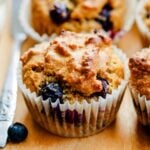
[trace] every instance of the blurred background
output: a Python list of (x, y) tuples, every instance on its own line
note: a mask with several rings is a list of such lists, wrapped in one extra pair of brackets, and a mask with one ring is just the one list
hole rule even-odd
[(1, 33), (4, 27), (4, 23), (6, 19), (6, 13), (7, 15), (6, 10), (6, 6), (7, 0), (0, 0), (0, 33)]
[(3, 83), (7, 70), (8, 65), (10, 57), (10, 51), (12, 43), (11, 32), (10, 33), (11, 29), (11, 0), (0, 0), (0, 68), (1, 72), (0, 79), (0, 90), (1, 90)]

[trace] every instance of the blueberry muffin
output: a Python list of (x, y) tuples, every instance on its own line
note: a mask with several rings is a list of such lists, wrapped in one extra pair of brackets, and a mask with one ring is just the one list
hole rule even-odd
[(150, 125), (150, 118), (149, 114), (150, 106), (149, 108), (150, 98), (150, 49), (148, 48), (146, 48), (141, 51), (136, 53), (133, 57), (129, 59), (129, 66), (131, 74), (130, 81), (130, 87), (133, 99), (133, 100), (138, 117), (141, 123), (145, 125)]
[(112, 41), (102, 31), (95, 31), (91, 33), (78, 33), (67, 31), (62, 31), (61, 34), (50, 42), (41, 44), (39, 46), (32, 48), (21, 56), (22, 65), (21, 66), (19, 76), (19, 84), (24, 96), (29, 109), (33, 115), (33, 117), (38, 123), (51, 132), (62, 136), (77, 137), (85, 136), (93, 134), (101, 130), (113, 121), (119, 108), (126, 85), (128, 77), (127, 71), (126, 58), (122, 52), (112, 45)]
[(145, 5), (143, 10), (141, 12), (142, 18), (145, 24), (149, 30), (150, 32), (150, 1), (147, 1)]
[(32, 22), (33, 26), (37, 32), (41, 35), (45, 33), (49, 35), (53, 33), (57, 33), (58, 34), (60, 33), (62, 29), (68, 30), (76, 32), (86, 31), (90, 31), (93, 29), (99, 29), (101, 28), (110, 33), (112, 38), (116, 35), (115, 34), (121, 30), (124, 24), (125, 19), (124, 16), (125, 13), (127, 8), (125, 6), (126, 0), (72, 0), (32, 0)]
[(139, 29), (145, 39), (149, 42), (150, 40), (150, 1), (148, 0), (143, 0), (139, 2), (136, 15), (136, 21)]

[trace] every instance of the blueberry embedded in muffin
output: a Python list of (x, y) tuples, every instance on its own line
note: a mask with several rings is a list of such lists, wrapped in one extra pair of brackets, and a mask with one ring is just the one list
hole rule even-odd
[(109, 92), (110, 94), (109, 83), (107, 80), (100, 77), (98, 77), (98, 81), (99, 79), (102, 83), (103, 88), (101, 92), (94, 93), (93, 96), (95, 95), (100, 96), (104, 98), (106, 98), (106, 96)]
[(49, 98), (50, 98), (52, 102), (55, 102), (58, 98), (59, 100), (59, 101), (63, 103), (62, 100), (63, 90), (61, 86), (57, 83), (53, 82), (51, 82), (47, 84), (43, 84), (40, 90), (40, 95), (42, 96), (43, 100), (45, 100)]
[(110, 15), (112, 8), (110, 4), (109, 6), (108, 2), (102, 9), (102, 10), (99, 14), (99, 15), (95, 20), (99, 22), (102, 26), (105, 31), (113, 30), (113, 24), (110, 19), (110, 17), (111, 13)]
[(51, 9), (49, 13), (51, 18), (53, 22), (57, 24), (61, 24), (69, 20), (70, 16), (70, 11), (69, 10), (63, 2), (58, 2), (60, 3), (56, 3), (53, 5), (53, 9)]
[(42, 46), (45, 48), (40, 50), (32, 49), (25, 53), (21, 58), (23, 65), (23, 80), (25, 84), (32, 92), (36, 92), (37, 94), (42, 96), (43, 100), (49, 99), (54, 103), (57, 99), (63, 104), (67, 99), (71, 104), (75, 101), (82, 102), (85, 98), (89, 103), (93, 99), (97, 101), (99, 96), (106, 98), (106, 95), (111, 93), (113, 89), (116, 89), (119, 85), (124, 77), (123, 66), (122, 62), (118, 57), (113, 51), (111, 40), (103, 33), (98, 31), (94, 33), (76, 33), (67, 31), (63, 31), (60, 36), (57, 37), (49, 43), (45, 44), (48, 46)]

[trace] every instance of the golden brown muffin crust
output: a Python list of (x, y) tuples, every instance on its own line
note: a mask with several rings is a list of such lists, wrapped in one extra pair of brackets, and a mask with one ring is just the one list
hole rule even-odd
[(129, 59), (129, 66), (131, 73), (131, 79), (130, 77), (131, 85), (142, 95), (146, 95), (147, 99), (150, 99), (150, 49), (148, 48), (136, 53), (133, 57)]
[[(50, 44), (45, 46), (45, 49), (40, 48), (41, 51), (34, 50), (30, 50), (21, 57), (21, 61), (23, 62), (23, 78), (25, 85), (33, 91), (38, 91), (39, 86), (45, 81), (48, 75), (53, 75), (57, 80), (65, 82), (69, 86), (74, 90), (79, 92), (86, 96), (89, 96), (94, 93), (102, 91), (103, 87), (101, 81), (97, 79), (97, 75), (98, 76), (104, 75), (105, 78), (109, 80), (114, 80), (115, 82), (112, 87), (117, 87), (120, 83), (124, 75), (123, 70), (123, 66), (120, 60), (113, 54), (112, 49), (112, 43), (110, 39), (106, 37), (104, 33), (100, 32), (94, 33), (81, 33), (79, 34), (71, 32), (63, 31), (61, 35), (55, 38)], [(120, 70), (116, 74), (119, 74), (113, 79), (109, 79), (111, 75), (116, 73), (115, 72), (104, 74), (107, 70), (111, 71), (111, 67), (112, 68), (117, 68), (114, 70)], [(35, 83), (30, 88), (31, 81)], [(115, 61), (115, 67), (113, 65), (113, 57)], [(35, 77), (35, 82), (34, 80)]]

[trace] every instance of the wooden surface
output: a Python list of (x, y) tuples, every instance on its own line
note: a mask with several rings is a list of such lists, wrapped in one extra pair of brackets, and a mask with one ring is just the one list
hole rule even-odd
[[(20, 92), (18, 94), (17, 107), (14, 122), (21, 122), (27, 126), (29, 133), (28, 138), (23, 142), (19, 144), (8, 143), (5, 150), (24, 150), (28, 149), (57, 150), (106, 150), (104, 149), (111, 150), (134, 150), (150, 149), (150, 131), (140, 125), (137, 121), (136, 115), (128, 89), (127, 89), (126, 93), (124, 97), (123, 102), (118, 113), (117, 118), (110, 126), (100, 133), (86, 138), (64, 138), (53, 135), (47, 132), (36, 124), (33, 121), (25, 105), (24, 101)], [(0, 89), (1, 89), (7, 69), (8, 64), (10, 56), (11, 47), (12, 39), (10, 35), (10, 30), (8, 24), (0, 35)], [(136, 51), (139, 50), (144, 46), (141, 38), (135, 25), (134, 25), (133, 29), (122, 39), (119, 45), (129, 57)], [(29, 47), (35, 43), (30, 39), (28, 39), (23, 46), (24, 51)]]

